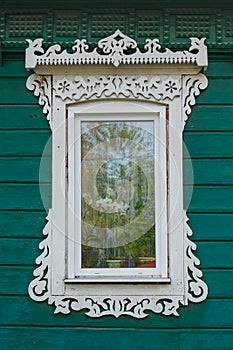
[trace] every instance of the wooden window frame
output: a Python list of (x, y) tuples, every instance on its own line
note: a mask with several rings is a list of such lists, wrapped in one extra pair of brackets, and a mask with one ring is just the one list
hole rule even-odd
[[(207, 66), (207, 51), (203, 39), (192, 38), (189, 50), (184, 52), (160, 51), (158, 40), (147, 40), (142, 52), (135, 41), (117, 30), (114, 34), (99, 41), (97, 50), (90, 51), (85, 40), (76, 40), (73, 53), (59, 52), (57, 45), (52, 46), (45, 51), (42, 45), (43, 39), (28, 40), (29, 46), (26, 50), (26, 67), (35, 71), (28, 79), (26, 87), (39, 97), (39, 104), (43, 105), (43, 110), (47, 115), (52, 131), (52, 206), (47, 217), (48, 221), (43, 232), (46, 237), (40, 244), (41, 254), (35, 262), (39, 265), (34, 272), (35, 278), (29, 285), (29, 294), (32, 299), (38, 301), (48, 300), (49, 304), (55, 304), (55, 313), (68, 313), (72, 310), (88, 309), (86, 314), (91, 317), (110, 315), (117, 317), (124, 315), (140, 318), (146, 317), (146, 310), (167, 315), (178, 315), (179, 305), (187, 305), (189, 301), (200, 302), (207, 297), (207, 287), (201, 278), (202, 274), (198, 268), (199, 262), (193, 252), (197, 247), (190, 239), (192, 234), (183, 204), (183, 146), (182, 135), (185, 123), (191, 111), (191, 106), (195, 104), (195, 98), (207, 85), (207, 78), (199, 71)], [(69, 215), (67, 209), (68, 188), (67, 181), (67, 112), (69, 124), (69, 110), (82, 104), (108, 103), (110, 99), (115, 102), (150, 104), (155, 108), (159, 106), (168, 111), (167, 126), (167, 200), (168, 272), (164, 281), (153, 276), (145, 281), (135, 281), (133, 276), (126, 281), (119, 280), (97, 283), (93, 281), (80, 282), (76, 279), (70, 280), (69, 269)]]

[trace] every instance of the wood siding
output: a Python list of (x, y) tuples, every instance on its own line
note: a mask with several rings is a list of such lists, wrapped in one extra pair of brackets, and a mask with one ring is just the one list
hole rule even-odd
[[(233, 293), (233, 124), (233, 54), (219, 57), (214, 53), (210, 56), (209, 69), (205, 72), (209, 79), (209, 88), (200, 95), (185, 128), (184, 139), (187, 149), (184, 160), (184, 178), (186, 199), (192, 187), (189, 154), (191, 158), (194, 176), (193, 196), (188, 207), (188, 214), (191, 226), (194, 232), (193, 238), (198, 244), (197, 255), (201, 260), (201, 269), (209, 288), (209, 295), (207, 300), (199, 304), (191, 304), (187, 307), (180, 309), (180, 317), (169, 317), (151, 314), (148, 318), (141, 320), (124, 317), (117, 319), (110, 317), (95, 319), (88, 318), (84, 313), (72, 313), (66, 316), (53, 314), (53, 308), (44, 303), (33, 302), (28, 296), (27, 287), (32, 278), (32, 273), (35, 267), (35, 260), (39, 253), (38, 244), (42, 237), (42, 229), (45, 224), (46, 209), (50, 206), (50, 179), (51, 175), (49, 138), (51, 133), (49, 127), (36, 98), (25, 87), (26, 77), (31, 73), (25, 72), (23, 54), (11, 52), (3, 54), (3, 63), (0, 67), (0, 298), (0, 350), (47, 349), (110, 350), (231, 350), (233, 341), (233, 305), (232, 301)], [(46, 151), (43, 156), (45, 168), (39, 182), (40, 159), (46, 145)], [(40, 188), (43, 192), (45, 208), (41, 199)]]

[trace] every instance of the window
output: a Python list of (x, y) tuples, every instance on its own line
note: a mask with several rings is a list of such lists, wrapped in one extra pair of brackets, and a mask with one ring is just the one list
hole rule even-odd
[(124, 280), (128, 281), (129, 275), (132, 280), (151, 280), (151, 276), (167, 281), (167, 242), (166, 157), (166, 107), (146, 102), (106, 101), (76, 105), (68, 108), (68, 187), (68, 205), (70, 209), (69, 232), (70, 236), (68, 253), (69, 261), (69, 277), (98, 282), (109, 280), (115, 282)]
[(202, 274), (198, 268), (199, 261), (193, 252), (197, 246), (191, 241), (192, 231), (188, 225), (185, 211), (183, 207), (182, 134), (185, 122), (191, 112), (191, 108), (200, 92), (207, 87), (207, 78), (199, 72), (207, 65), (207, 53), (204, 40), (192, 38), (189, 50), (184, 52), (160, 51), (158, 40), (148, 40), (141, 51), (135, 41), (117, 30), (114, 34), (99, 41), (97, 49), (91, 51), (84, 40), (76, 40), (72, 53), (59, 52), (57, 46), (52, 46), (45, 51), (42, 46), (43, 39), (28, 40), (29, 46), (26, 50), (26, 68), (34, 69), (35, 73), (28, 78), (27, 88), (34, 92), (47, 115), (52, 131), (52, 206), (48, 214), (48, 222), (43, 232), (46, 237), (40, 244), (41, 254), (36, 261), (39, 266), (35, 270), (35, 279), (30, 283), (29, 292), (32, 299), (55, 305), (55, 313), (68, 313), (72, 310), (88, 309), (87, 315), (91, 317), (127, 315), (138, 318), (146, 317), (147, 310), (166, 315), (178, 315), (178, 306), (205, 300), (208, 288), (201, 278)]

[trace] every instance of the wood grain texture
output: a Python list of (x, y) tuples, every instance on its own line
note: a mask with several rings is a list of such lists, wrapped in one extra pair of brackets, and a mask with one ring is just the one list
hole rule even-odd
[(46, 219), (47, 213), (44, 211), (38, 212), (18, 210), (20, 211), (7, 211), (3, 210), (5, 211), (0, 211), (0, 220), (1, 224), (0, 229), (0, 237), (27, 237), (38, 238), (43, 239), (42, 230), (46, 223)]
[(15, 210), (46, 210), (50, 208), (51, 196), (51, 186), (48, 184), (0, 184), (0, 209)]
[(27, 296), (0, 296), (1, 322), (2, 326), (18, 325), (25, 326), (38, 326), (42, 327), (53, 326), (62, 326), (66, 327), (71, 326), (80, 327), (109, 327), (136, 328), (139, 330), (146, 328), (175, 329), (186, 328), (190, 329), (195, 328), (201, 329), (206, 328), (228, 328), (232, 327), (233, 317), (233, 306), (232, 299), (209, 299), (202, 303), (196, 304), (190, 303), (188, 307), (182, 307), (179, 309), (180, 317), (173, 316), (169, 317), (159, 314), (155, 315), (150, 312), (150, 317), (139, 320), (124, 316), (117, 319), (113, 317), (105, 317), (97, 319), (90, 318), (85, 315), (83, 311), (79, 312), (72, 312), (67, 316), (59, 314), (54, 315), (54, 306), (48, 306), (47, 302), (37, 303), (33, 301)]
[(183, 164), (184, 171), (184, 184), (207, 185), (233, 185), (233, 159), (192, 159), (192, 161), (185, 159)]
[(51, 135), (49, 130), (42, 130), (38, 131), (34, 130), (19, 130), (21, 131), (11, 130), (10, 132), (6, 130), (0, 132), (0, 141), (1, 143), (0, 156), (17, 156), (22, 155), (27, 156), (31, 155), (32, 156), (41, 156), (43, 152), (46, 155), (50, 155), (51, 150), (50, 145), (51, 140), (50, 137)]
[(37, 183), (40, 182), (51, 182), (51, 157), (21, 157), (0, 157), (0, 182), (24, 183), (31, 182)]
[[(233, 107), (232, 105), (233, 101), (231, 101), (231, 105), (211, 105), (213, 104), (207, 105), (196, 105), (193, 107), (192, 112), (189, 118), (186, 123), (185, 128), (186, 131), (233, 131), (233, 118), (232, 120), (233, 112)], [(233, 69), (233, 63), (232, 65), (232, 71)]]
[[(193, 187), (189, 186), (185, 186), (184, 190), (185, 208), (187, 208), (188, 212), (210, 212), (208, 213), (220, 212), (233, 213), (233, 186), (195, 186)], [(190, 202), (190, 195), (192, 195)]]
[(37, 99), (26, 87), (26, 77), (2, 77), (4, 78), (0, 78), (0, 104), (37, 104), (38, 100)]
[(6, 347), (6, 341), (11, 350), (40, 349), (50, 349), (55, 348), (58, 350), (74, 350), (78, 349), (105, 350), (109, 349), (116, 350), (125, 349), (126, 345), (128, 350), (150, 350), (155, 349), (155, 340), (156, 338), (156, 348), (163, 350), (167, 350), (169, 348), (175, 350), (179, 350), (179, 332), (174, 330), (143, 330), (118, 328), (114, 329), (78, 328), (67, 328), (63, 329), (59, 328), (44, 328), (40, 329), (31, 327), (25, 328), (19, 328), (16, 329), (8, 328), (3, 328), (4, 336), (0, 341), (1, 350), (9, 350), (9, 347)]
[(21, 129), (33, 129), (37, 130), (42, 129), (49, 130), (48, 122), (45, 116), (42, 111), (42, 107), (37, 104), (35, 105), (0, 105), (0, 129), (5, 129), (9, 130), (14, 129), (20, 130)]
[(212, 104), (217, 105), (228, 104), (232, 104), (233, 77), (231, 76), (232, 77), (226, 76), (228, 77), (220, 77), (222, 78), (216, 77), (209, 77), (208, 80), (208, 88), (204, 91), (198, 97), (196, 101), (197, 104)]
[(231, 350), (231, 346), (233, 339), (232, 331), (228, 329), (226, 330), (202, 330), (194, 331), (181, 329), (180, 331), (176, 330), (146, 329), (138, 331), (138, 329), (126, 329), (120, 328), (116, 329), (96, 328), (74, 328), (67, 327), (63, 329), (59, 327), (52, 328), (26, 327), (5, 327), (0, 330), (5, 334), (1, 337), (0, 344), (2, 350), (21, 350), (30, 349), (36, 350), (55, 348), (58, 350), (67, 350), (67, 341), (69, 345), (69, 350), (83, 349), (102, 350), (108, 350), (110, 346), (112, 350), (124, 350), (127, 344), (127, 349), (132, 350), (151, 350), (157, 349), (165, 350), (169, 349), (176, 350)]
[(132, 350), (151, 350), (157, 349), (165, 350), (169, 349), (176, 350), (231, 350), (231, 346), (233, 339), (233, 334), (231, 330), (196, 330), (196, 331), (181, 329), (180, 331), (176, 330), (146, 329), (138, 331), (138, 329), (115, 329), (81, 328), (68, 327), (63, 329), (59, 327), (52, 328), (20, 327), (5, 327), (0, 330), (5, 335), (1, 336), (0, 344), (2, 350), (18, 350), (33, 349), (37, 350), (55, 348), (58, 350), (67, 350), (67, 341), (69, 345), (69, 350), (83, 349), (102, 350), (108, 350), (110, 346), (112, 350), (124, 350), (127, 344), (127, 349)]
[(232, 158), (233, 140), (233, 133), (231, 132), (184, 132), (184, 142), (189, 153), (188, 155), (185, 148), (184, 150), (184, 157), (199, 158)]
[(39, 245), (40, 239), (24, 238), (0, 238), (0, 265), (13, 265), (18, 266), (23, 265), (28, 266), (26, 265), (36, 266), (35, 261), (36, 257), (40, 254)]
[(212, 241), (216, 240), (223, 241), (228, 241), (233, 240), (233, 229), (232, 231), (233, 223), (233, 214), (229, 214), (221, 213), (223, 214), (211, 213), (188, 213), (189, 220), (189, 224), (193, 231), (193, 240), (204, 240), (208, 241), (208, 240)]

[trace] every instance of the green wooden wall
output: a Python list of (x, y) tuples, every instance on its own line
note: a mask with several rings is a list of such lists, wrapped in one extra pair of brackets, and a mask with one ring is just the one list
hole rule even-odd
[[(41, 200), (39, 182), (39, 171), (41, 155), (50, 136), (50, 130), (36, 98), (25, 87), (26, 77), (31, 73), (24, 70), (23, 44), (26, 34), (30, 37), (30, 14), (24, 21), (17, 11), (3, 9), (1, 15), (0, 32), (3, 44), (3, 59), (0, 68), (0, 322), (0, 350), (47, 349), (110, 350), (231, 350), (233, 341), (233, 281), (233, 100), (233, 48), (230, 42), (233, 35), (233, 5), (228, 10), (214, 9), (195, 10), (192, 24), (182, 29), (184, 34), (178, 38), (174, 32), (178, 27), (174, 23), (176, 12), (185, 16), (189, 12), (189, 24), (193, 16), (189, 9), (163, 11), (159, 8), (153, 8), (150, 12), (150, 26), (146, 25), (148, 15), (137, 9), (137, 16), (144, 14), (143, 24), (145, 34), (160, 34), (162, 42), (166, 41), (171, 47), (189, 45), (187, 37), (201, 31), (209, 35), (208, 40), (210, 52), (209, 69), (205, 72), (209, 80), (209, 88), (201, 94), (185, 129), (184, 140), (191, 156), (194, 175), (193, 197), (187, 211), (198, 247), (196, 255), (201, 259), (201, 268), (209, 288), (209, 298), (203, 303), (190, 305), (180, 309), (180, 317), (168, 317), (151, 314), (148, 318), (141, 320), (124, 317), (117, 319), (110, 317), (95, 319), (88, 318), (84, 313), (72, 313), (66, 316), (53, 314), (53, 308), (44, 303), (33, 302), (28, 296), (27, 287), (32, 278), (32, 273), (35, 266), (34, 262), (39, 253), (38, 244), (41, 239), (46, 213)], [(50, 200), (49, 195), (51, 171), (49, 145), (44, 157), (45, 169), (40, 180), (48, 209)], [(58, 21), (57, 12), (52, 10), (44, 10), (41, 22), (37, 22), (37, 28), (43, 35), (49, 32), (54, 34), (47, 41), (56, 41), (56, 31), (50, 28), (46, 15)], [(71, 37), (75, 32), (75, 23), (70, 30), (68, 18), (64, 29), (60, 28), (60, 40), (64, 45), (68, 45)], [(114, 20), (114, 24), (125, 25), (129, 32), (135, 30), (139, 37), (139, 31), (134, 22), (124, 21), (126, 10), (120, 9), (117, 16), (121, 13), (122, 17)], [(185, 192), (190, 193), (190, 170), (187, 151), (184, 161)], [(92, 10), (79, 10), (79, 20), (85, 18), (87, 24), (91, 22)], [(98, 35), (88, 27), (82, 26), (89, 34), (89, 39), (98, 40)], [(106, 30), (111, 30), (111, 9), (102, 11), (109, 19)], [(162, 36), (165, 27), (174, 26), (169, 38)], [(156, 16), (163, 21), (158, 25), (152, 26)], [(135, 9), (129, 7), (127, 13), (134, 13)], [(221, 17), (221, 29), (215, 30), (219, 22)], [(23, 33), (23, 28), (29, 28), (27, 34)], [(218, 42), (217, 32), (221, 32), (221, 37)], [(70, 8), (74, 1), (68, 1)], [(169, 17), (168, 25), (164, 22)], [(39, 14), (33, 9), (34, 15)], [(186, 37), (184, 30), (189, 32)], [(197, 23), (204, 23), (202, 27)], [(21, 13), (27, 13), (27, 9)]]

